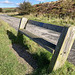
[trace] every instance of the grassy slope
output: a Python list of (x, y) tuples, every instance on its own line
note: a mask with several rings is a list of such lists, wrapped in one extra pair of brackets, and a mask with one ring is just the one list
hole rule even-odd
[(59, 1), (55, 1), (50, 3), (50, 2), (38, 4), (34, 5), (34, 6), (36, 9), (37, 13), (46, 14), (47, 14), (53, 17), (62, 17), (63, 18), (69, 16), (70, 18), (74, 18), (75, 16), (75, 12), (74, 14), (75, 10), (75, 0), (57, 0)]
[(14, 8), (3, 8), (3, 12), (8, 11), (12, 11), (16, 9)]
[[(8, 30), (14, 33), (14, 35), (16, 35), (16, 31), (12, 28), (6, 23), (1, 20), (0, 21), (0, 75), (25, 75), (25, 71), (26, 69), (25, 65), (22, 64), (18, 62), (18, 60), (14, 54), (11, 50), (9, 46), (13, 45), (12, 44), (10, 40), (9, 39), (8, 35), (7, 34), (7, 30)], [(13, 36), (13, 38), (14, 38), (14, 37)]]

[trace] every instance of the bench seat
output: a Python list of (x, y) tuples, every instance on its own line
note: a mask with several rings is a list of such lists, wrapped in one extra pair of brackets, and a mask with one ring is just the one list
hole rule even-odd
[(47, 41), (43, 38), (37, 36), (24, 29), (22, 29), (18, 31), (21, 32), (23, 34), (24, 34), (32, 40), (34, 41), (49, 51), (49, 52), (54, 53), (54, 52), (56, 45), (51, 43)]

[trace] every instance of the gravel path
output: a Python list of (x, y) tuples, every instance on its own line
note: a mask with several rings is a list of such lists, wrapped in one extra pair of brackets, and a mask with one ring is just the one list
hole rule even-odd
[(10, 25), (17, 30), (18, 30), (20, 19), (19, 18), (11, 17), (7, 15), (3, 15), (5, 14), (1, 15), (0, 14), (0, 18), (6, 22)]
[[(1, 15), (0, 14), (0, 18), (5, 21), (10, 25), (16, 29), (17, 30), (18, 30), (20, 19), (18, 18), (11, 17), (7, 15), (3, 15), (5, 14)], [(75, 41), (68, 57), (68, 61), (75, 65)], [(58, 33), (58, 35), (59, 35), (59, 34)]]

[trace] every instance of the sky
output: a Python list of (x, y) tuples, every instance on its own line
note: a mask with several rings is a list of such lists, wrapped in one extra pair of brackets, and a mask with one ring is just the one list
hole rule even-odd
[(56, 1), (58, 0), (0, 0), (0, 8), (1, 8), (14, 7), (18, 7), (20, 3), (23, 3), (25, 1), (29, 1), (32, 5), (37, 4), (39, 4), (41, 2), (47, 2)]

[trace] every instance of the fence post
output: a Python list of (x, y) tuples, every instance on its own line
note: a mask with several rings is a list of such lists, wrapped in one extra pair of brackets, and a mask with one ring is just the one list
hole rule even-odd
[(74, 41), (75, 35), (75, 26), (70, 26), (72, 27), (64, 27), (64, 28), (61, 34), (56, 47), (55, 51), (50, 63), (49, 69), (50, 73), (52, 70), (55, 70), (61, 67), (62, 67), (66, 60), (68, 56)]

